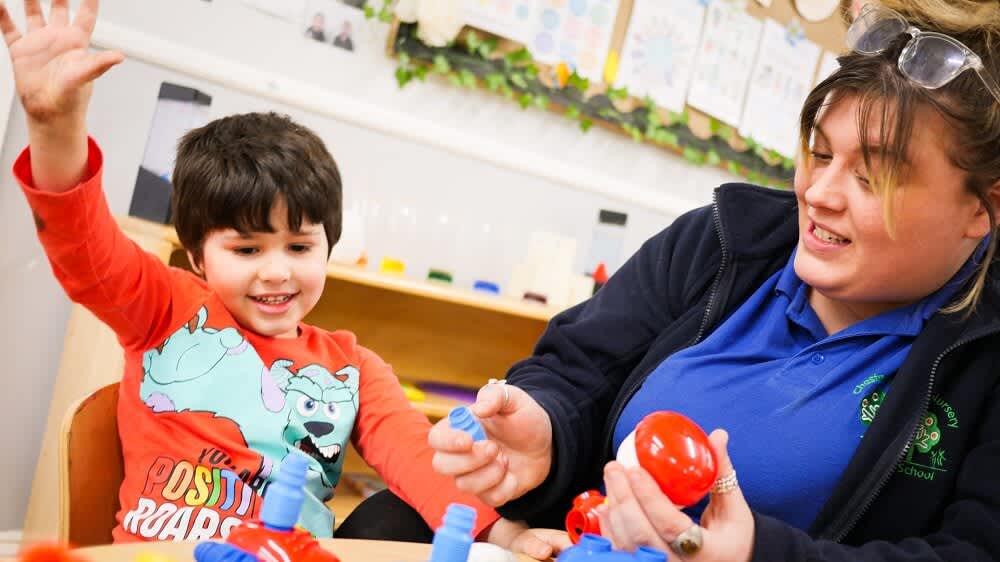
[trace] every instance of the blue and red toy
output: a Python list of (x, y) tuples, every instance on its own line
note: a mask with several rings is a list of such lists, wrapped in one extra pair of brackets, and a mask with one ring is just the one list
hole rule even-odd
[(194, 550), (196, 562), (253, 562), (272, 560), (285, 560), (293, 562), (341, 562), (334, 554), (322, 548), (311, 534), (295, 526), (304, 500), (303, 488), (310, 458), (294, 449), (282, 462), (265, 496), (259, 520), (248, 521), (232, 529), (225, 543), (201, 543)]

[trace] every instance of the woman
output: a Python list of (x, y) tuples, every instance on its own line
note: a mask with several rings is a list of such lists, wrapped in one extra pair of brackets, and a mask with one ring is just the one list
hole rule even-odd
[[(600, 511), (601, 531), (621, 549), (650, 545), (694, 561), (802, 560), (992, 560), (1000, 555), (1000, 362), (1000, 288), (995, 281), (996, 211), (1000, 196), (1000, 50), (1000, 8), (995, 0), (892, 0), (864, 10), (847, 34), (852, 53), (840, 58), (841, 68), (811, 92), (800, 116), (803, 153), (792, 193), (734, 184), (717, 189), (713, 206), (688, 213), (646, 243), (592, 299), (552, 319), (533, 356), (510, 369), (506, 385), (486, 385), (474, 407), (491, 439), (477, 443), (439, 423), (431, 433), (436, 468), (510, 517), (541, 526), (559, 526), (574, 495), (604, 483), (609, 501)], [(720, 478), (706, 503), (682, 512), (668, 501), (647, 472), (608, 461), (646, 413), (677, 410), (713, 432), (710, 438), (720, 460)]]

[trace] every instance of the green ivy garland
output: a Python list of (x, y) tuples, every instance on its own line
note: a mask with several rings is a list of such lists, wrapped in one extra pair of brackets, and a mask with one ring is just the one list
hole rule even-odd
[[(431, 74), (443, 76), (456, 87), (475, 88), (482, 84), (489, 90), (516, 101), (523, 109), (534, 108), (545, 110), (551, 105), (562, 106), (564, 115), (577, 123), (582, 131), (587, 132), (597, 120), (616, 125), (637, 142), (648, 142), (673, 149), (694, 165), (722, 166), (753, 183), (786, 188), (792, 183), (794, 161), (763, 147), (748, 137), (744, 139), (748, 150), (738, 151), (728, 143), (734, 131), (731, 127), (714, 119), (710, 123), (711, 136), (705, 140), (695, 136), (689, 127), (687, 110), (681, 113), (668, 112), (665, 120), (652, 99), (646, 98), (635, 109), (625, 112), (618, 109), (614, 103), (627, 99), (630, 95), (625, 88), (611, 88), (600, 94), (584, 97), (590, 86), (587, 79), (572, 72), (563, 88), (546, 86), (539, 78), (540, 69), (525, 48), (499, 55), (497, 38), (483, 37), (471, 29), (462, 35), (462, 40), (441, 48), (428, 46), (416, 37), (416, 25), (400, 22), (391, 47), (399, 59), (395, 77), (401, 89), (415, 79), (423, 81)], [(366, 13), (383, 21), (392, 17), (389, 1), (383, 0), (383, 7), (377, 10), (366, 5)]]

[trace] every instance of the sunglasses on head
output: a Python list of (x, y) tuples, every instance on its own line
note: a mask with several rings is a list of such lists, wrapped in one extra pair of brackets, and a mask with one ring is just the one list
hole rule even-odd
[(888, 8), (866, 4), (847, 32), (847, 45), (852, 51), (871, 55), (883, 52), (903, 33), (911, 36), (898, 58), (898, 68), (909, 80), (927, 89), (937, 89), (949, 83), (966, 70), (973, 69), (996, 100), (1000, 104), (1000, 87), (994, 79), (987, 74), (979, 56), (956, 39), (940, 33), (923, 31), (910, 24), (901, 14)]

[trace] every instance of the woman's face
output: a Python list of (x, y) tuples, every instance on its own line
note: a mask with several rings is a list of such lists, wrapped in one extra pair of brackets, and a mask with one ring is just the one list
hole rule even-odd
[[(964, 174), (948, 160), (945, 149), (952, 137), (944, 119), (926, 106), (918, 110), (909, 145), (908, 166), (901, 172), (894, 201), (895, 235), (891, 238), (884, 219), (882, 200), (871, 191), (868, 180), (876, 175), (878, 169), (866, 169), (861, 151), (857, 118), (857, 98), (846, 97), (820, 114), (811, 147), (813, 166), (799, 166), (794, 180), (798, 200), (800, 236), (794, 267), (800, 278), (826, 299), (848, 307), (859, 320), (925, 297), (946, 283), (958, 270), (989, 230), (989, 218), (978, 198), (963, 187)], [(871, 144), (878, 144), (879, 130), (866, 131)], [(873, 158), (873, 168), (880, 164)]]

